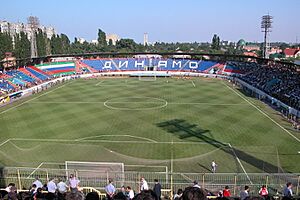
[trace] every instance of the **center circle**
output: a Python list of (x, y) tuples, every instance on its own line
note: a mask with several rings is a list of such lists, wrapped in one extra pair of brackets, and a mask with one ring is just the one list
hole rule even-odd
[(121, 98), (116, 98), (110, 99), (104, 102), (104, 106), (110, 109), (119, 110), (148, 110), (159, 109), (167, 106), (168, 102), (165, 100), (160, 98), (150, 97), (119, 97)]

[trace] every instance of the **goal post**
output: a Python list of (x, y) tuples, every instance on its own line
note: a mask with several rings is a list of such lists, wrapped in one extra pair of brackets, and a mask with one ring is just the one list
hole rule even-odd
[(156, 70), (156, 66), (154, 66), (153, 60), (150, 58), (147, 64), (139, 65), (138, 66), (138, 75), (139, 81), (156, 81), (157, 79)]
[(78, 178), (87, 180), (89, 179), (93, 179), (97, 178), (97, 179), (101, 180), (105, 179), (107, 182), (109, 178), (112, 178), (115, 182), (119, 182), (123, 184), (125, 175), (124, 174), (124, 163), (106, 162), (91, 162), (69, 161), (65, 161), (65, 165), (66, 175), (68, 178), (71, 173), (75, 174)]
[(139, 81), (156, 81), (157, 79), (156, 74), (157, 73), (153, 72), (148, 73), (150, 72), (146, 73), (139, 73), (139, 74), (138, 78), (139, 76)]

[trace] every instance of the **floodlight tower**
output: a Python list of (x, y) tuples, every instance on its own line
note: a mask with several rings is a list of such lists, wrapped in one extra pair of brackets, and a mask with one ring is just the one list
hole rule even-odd
[(27, 18), (28, 24), (30, 28), (31, 38), (30, 37), (31, 41), (31, 58), (33, 58), (38, 57), (37, 46), (36, 37), (36, 33), (39, 26), (39, 21), (38, 17), (32, 16), (31, 16)]
[(269, 58), (268, 52), (269, 46), (269, 44), (267, 42), (268, 33), (271, 32), (272, 25), (273, 21), (273, 17), (268, 14), (269, 15), (266, 15), (262, 16), (261, 27), (262, 28), (262, 32), (264, 32), (264, 37), (263, 54), (263, 58)]

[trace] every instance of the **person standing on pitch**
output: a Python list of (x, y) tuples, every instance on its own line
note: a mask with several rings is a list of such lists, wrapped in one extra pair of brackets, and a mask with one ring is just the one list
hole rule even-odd
[(215, 161), (213, 160), (211, 164), (211, 167), (212, 173), (216, 173), (216, 169), (218, 165), (217, 165)]

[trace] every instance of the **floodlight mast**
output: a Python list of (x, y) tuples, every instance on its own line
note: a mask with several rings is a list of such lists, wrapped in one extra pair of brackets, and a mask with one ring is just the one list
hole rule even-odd
[(273, 17), (268, 14), (269, 15), (266, 15), (262, 16), (261, 26), (262, 30), (263, 33), (264, 31), (264, 36), (263, 53), (263, 58), (269, 58), (268, 50), (269, 46), (267, 42), (268, 40), (268, 33), (271, 32), (272, 25), (273, 21)]

